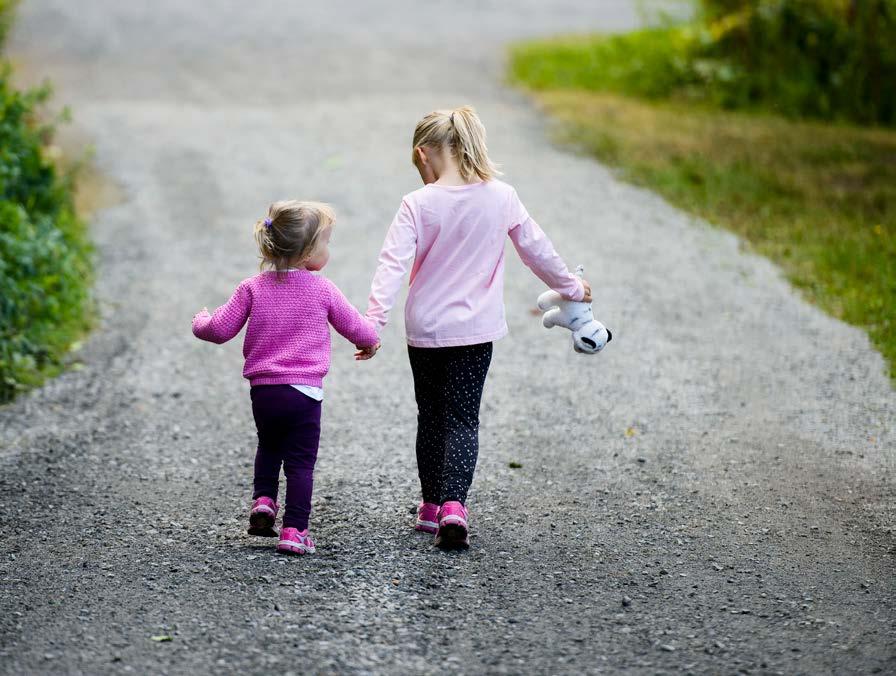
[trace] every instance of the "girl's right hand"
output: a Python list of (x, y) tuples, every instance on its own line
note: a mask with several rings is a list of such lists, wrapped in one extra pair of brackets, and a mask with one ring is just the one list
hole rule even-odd
[(581, 281), (583, 285), (584, 289), (584, 295), (581, 302), (590, 303), (592, 302), (592, 291), (591, 286), (588, 281), (582, 279)]

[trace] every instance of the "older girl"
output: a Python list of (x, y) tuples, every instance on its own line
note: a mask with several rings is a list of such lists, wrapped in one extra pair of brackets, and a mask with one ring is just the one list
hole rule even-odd
[(277, 497), (280, 471), (283, 466), (287, 485), (283, 524), (277, 549), (287, 553), (313, 553), (316, 548), (308, 532), (314, 469), (320, 434), (322, 381), (330, 366), (330, 324), (369, 357), (375, 354), (378, 340), (374, 329), (327, 278), (312, 274), (324, 268), (329, 259), (328, 245), (335, 220), (329, 205), (312, 202), (285, 201), (272, 204), (266, 217), (255, 225), (255, 235), (262, 259), (262, 272), (242, 282), (227, 303), (211, 314), (205, 309), (193, 318), (193, 333), (201, 339), (220, 344), (234, 337), (248, 321), (243, 350), (245, 361), (243, 374), (251, 383), (251, 402), (259, 439), (254, 466), (254, 492), (248, 532), (254, 535), (276, 537), (275, 521), (279, 508)]
[(405, 196), (386, 236), (372, 285), (367, 314), (380, 331), (386, 324), (407, 268), (411, 267), (409, 292), (405, 312), (406, 334), (418, 408), (416, 451), (422, 495), (415, 528), (436, 534), (436, 545), (446, 548), (468, 547), (468, 515), (466, 500), (478, 455), (479, 410), (483, 387), (492, 354), (492, 342), (507, 334), (503, 302), (504, 244), (508, 235), (525, 264), (546, 284), (568, 299), (590, 301), (590, 286), (571, 274), (543, 231), (528, 214), (513, 188), (495, 178), (498, 173), (487, 153), (485, 129), (472, 107), (428, 113), (416, 126), (413, 139), (413, 161), (426, 185)]

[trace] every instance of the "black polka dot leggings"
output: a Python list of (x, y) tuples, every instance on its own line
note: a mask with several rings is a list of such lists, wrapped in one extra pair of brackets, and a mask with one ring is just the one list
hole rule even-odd
[(419, 477), (424, 501), (439, 504), (449, 501), (458, 501), (465, 504), (468, 490), (471, 484), (478, 456), (479, 411), (484, 384), (492, 356), (492, 342), (474, 345), (440, 348), (408, 347), (418, 409), (418, 425), (416, 447)]

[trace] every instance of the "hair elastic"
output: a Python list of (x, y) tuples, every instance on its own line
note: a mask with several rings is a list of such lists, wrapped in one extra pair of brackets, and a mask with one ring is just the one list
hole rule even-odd
[(269, 229), (272, 225), (272, 219), (268, 218), (266, 218), (265, 217), (264, 222), (265, 227)]

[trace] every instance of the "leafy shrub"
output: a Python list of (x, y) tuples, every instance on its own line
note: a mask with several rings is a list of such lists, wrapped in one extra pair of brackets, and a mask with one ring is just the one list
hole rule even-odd
[(699, 18), (692, 24), (639, 31), (622, 35), (569, 38), (523, 43), (512, 50), (512, 69), (516, 79), (535, 89), (574, 87), (597, 91), (610, 91), (656, 99), (673, 98), (701, 101), (731, 109), (763, 109), (794, 117), (802, 116), (896, 125), (896, 4), (896, 0), (701, 0)]
[(768, 104), (786, 114), (831, 118), (842, 117), (861, 122), (896, 123), (896, 13), (896, 0), (701, 0), (704, 28), (703, 40), (695, 55), (712, 66), (725, 66), (733, 75), (714, 92), (721, 104), (739, 108)]
[(62, 358), (78, 335), (89, 327), (91, 251), (83, 223), (75, 216), (70, 175), (61, 174), (46, 154), (45, 149), (52, 139), (52, 126), (38, 124), (35, 111), (49, 95), (47, 88), (26, 92), (16, 91), (9, 83), (10, 70), (7, 66), (0, 73), (0, 402), (9, 400), (20, 390), (37, 384), (47, 375), (59, 369)]

